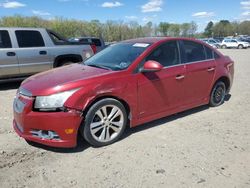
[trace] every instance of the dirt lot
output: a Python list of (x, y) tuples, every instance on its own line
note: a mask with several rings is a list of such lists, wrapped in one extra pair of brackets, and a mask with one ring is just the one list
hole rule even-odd
[(0, 187), (85, 187), (89, 188), (94, 187), (184, 187), (250, 187), (250, 49), (246, 50), (223, 50), (222, 52), (235, 60), (235, 78), (233, 87), (231, 91), (231, 98), (221, 106), (216, 108), (201, 107), (150, 123), (134, 129), (127, 130), (123, 139), (115, 144), (101, 148), (92, 148), (84, 141), (75, 149), (56, 149), (45, 147), (31, 146), (15, 134), (12, 128), (12, 101), (19, 84), (3, 84), (0, 87)]

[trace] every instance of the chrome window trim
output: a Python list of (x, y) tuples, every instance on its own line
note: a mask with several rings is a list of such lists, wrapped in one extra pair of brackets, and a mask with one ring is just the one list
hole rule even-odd
[(199, 61), (195, 61), (184, 63), (182, 64), (188, 64), (199, 63), (202, 62), (200, 63), (205, 62), (213, 60), (216, 60), (214, 58), (212, 59), (208, 59)]
[(187, 65), (192, 64), (201, 63), (213, 60), (216, 60), (214, 59), (208, 59), (200, 61), (195, 61), (187, 63), (183, 63), (171, 66), (165, 67), (162, 69), (174, 67), (182, 65), (186, 65), (189, 64)]

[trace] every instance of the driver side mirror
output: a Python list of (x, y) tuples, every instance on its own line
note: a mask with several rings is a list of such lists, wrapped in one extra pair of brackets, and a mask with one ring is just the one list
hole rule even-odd
[(157, 72), (163, 69), (163, 66), (158, 62), (153, 60), (150, 60), (146, 61), (144, 65), (141, 69), (140, 72), (144, 73), (147, 72)]

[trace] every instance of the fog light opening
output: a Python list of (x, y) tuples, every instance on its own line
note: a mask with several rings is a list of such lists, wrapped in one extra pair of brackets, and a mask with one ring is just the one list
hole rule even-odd
[(37, 137), (41, 139), (54, 140), (60, 140), (60, 138), (58, 134), (54, 131), (42, 130), (33, 130), (29, 132), (33, 135), (31, 136)]

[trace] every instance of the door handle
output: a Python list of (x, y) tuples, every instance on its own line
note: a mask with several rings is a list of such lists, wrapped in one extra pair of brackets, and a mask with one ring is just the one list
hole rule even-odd
[(17, 54), (14, 52), (7, 52), (7, 54), (6, 52), (7, 56), (15, 56)]
[(185, 76), (183, 75), (177, 75), (176, 78), (176, 80), (180, 80), (185, 78)]
[(42, 55), (46, 55), (48, 53), (45, 51), (39, 51), (39, 54)]
[(213, 67), (209, 68), (208, 67), (207, 71), (210, 72), (214, 71), (216, 69)]

